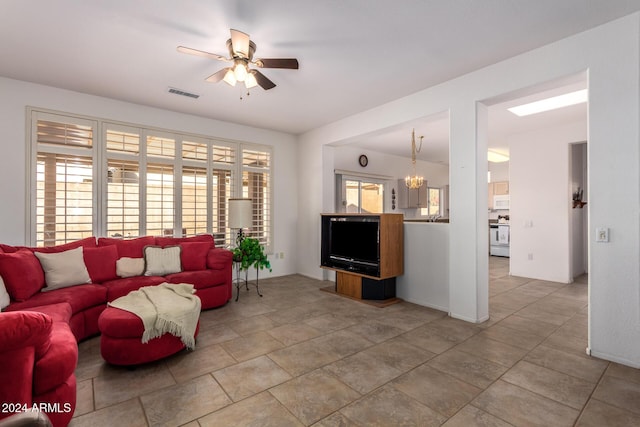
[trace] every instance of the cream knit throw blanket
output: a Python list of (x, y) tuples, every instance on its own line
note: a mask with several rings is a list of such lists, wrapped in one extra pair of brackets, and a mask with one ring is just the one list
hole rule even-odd
[(132, 292), (109, 303), (110, 306), (125, 310), (133, 313), (140, 317), (144, 326), (144, 332), (142, 338), (142, 343), (146, 343), (150, 340), (168, 333), (180, 338), (188, 349), (193, 349), (195, 345), (195, 333), (199, 318), (201, 306), (201, 301), (195, 294), (195, 290), (192, 284), (175, 284), (163, 283), (156, 286), (147, 286)]

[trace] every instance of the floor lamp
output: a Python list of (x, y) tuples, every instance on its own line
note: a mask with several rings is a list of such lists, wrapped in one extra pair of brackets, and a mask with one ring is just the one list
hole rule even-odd
[(236, 238), (236, 246), (239, 246), (244, 238), (243, 229), (252, 227), (253, 213), (252, 200), (244, 198), (232, 198), (228, 200), (229, 217), (229, 228), (238, 230)]
[[(244, 238), (243, 229), (251, 227), (253, 218), (252, 205), (252, 199), (236, 198), (228, 199), (229, 219), (229, 228), (238, 230), (236, 238), (236, 247), (240, 246)], [(240, 276), (240, 270), (241, 260), (235, 260), (236, 277), (234, 281), (233, 281), (236, 287), (236, 301), (238, 301), (240, 287), (243, 283), (248, 291), (248, 271), (245, 272), (244, 284)], [(256, 288), (260, 296), (262, 296), (260, 293), (256, 282)]]

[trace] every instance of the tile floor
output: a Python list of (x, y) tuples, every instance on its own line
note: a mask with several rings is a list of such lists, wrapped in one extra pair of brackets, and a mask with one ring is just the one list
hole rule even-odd
[(508, 276), (507, 259), (490, 257), (490, 321), (476, 325), (446, 317), (444, 313), (405, 302), (380, 309), (318, 290), (330, 284), (295, 275), (260, 281), (264, 297), (242, 290), (239, 302), (230, 301), (225, 307), (203, 312), (196, 349), (133, 370), (105, 365), (99, 354), (99, 337), (80, 343), (80, 357), (77, 370), (78, 400), (72, 427), (87, 426), (347, 426), (625, 426), (640, 425), (640, 371), (586, 356), (587, 288), (585, 279), (569, 285)]

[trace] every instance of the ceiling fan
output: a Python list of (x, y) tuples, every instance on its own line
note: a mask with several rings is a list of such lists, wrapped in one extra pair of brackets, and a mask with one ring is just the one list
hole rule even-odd
[(299, 65), (297, 59), (291, 58), (252, 59), (256, 49), (256, 44), (250, 40), (249, 34), (236, 30), (230, 29), (231, 37), (226, 43), (229, 53), (229, 58), (216, 54), (179, 45), (176, 49), (180, 52), (228, 62), (234, 62), (232, 66), (224, 68), (204, 79), (209, 82), (218, 82), (222, 80), (234, 87), (237, 81), (244, 82), (247, 90), (258, 85), (267, 90), (271, 89), (277, 85), (255, 68), (250, 68), (250, 64), (260, 68), (298, 69)]

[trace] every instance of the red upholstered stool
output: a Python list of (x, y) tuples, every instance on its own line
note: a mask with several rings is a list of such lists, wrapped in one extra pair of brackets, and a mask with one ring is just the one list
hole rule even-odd
[[(133, 313), (113, 307), (108, 306), (99, 317), (98, 324), (101, 334), (101, 354), (104, 360), (115, 365), (135, 365), (155, 361), (176, 353), (185, 348), (180, 338), (169, 334), (165, 334), (146, 343), (141, 341), (144, 330), (142, 320)], [(199, 321), (195, 333), (196, 337), (199, 330)]]

